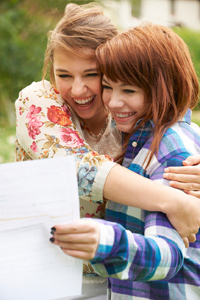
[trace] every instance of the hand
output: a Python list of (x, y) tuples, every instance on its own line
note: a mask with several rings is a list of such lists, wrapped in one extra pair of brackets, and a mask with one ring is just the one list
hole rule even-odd
[(189, 246), (189, 243), (192, 243), (196, 241), (196, 237), (195, 234), (193, 234), (188, 237), (184, 237), (183, 240), (184, 243), (186, 248), (190, 247)]
[(168, 218), (171, 223), (178, 232), (181, 237), (182, 237), (186, 247), (190, 246), (189, 245), (189, 242), (192, 243), (196, 241), (196, 237), (195, 234), (199, 231), (200, 225), (200, 199), (197, 199), (199, 198), (188, 195), (187, 195), (177, 190), (173, 190), (177, 192), (177, 196), (180, 195), (173, 203), (172, 202), (166, 211), (166, 213)]
[(189, 156), (184, 162), (183, 160), (183, 167), (169, 167), (165, 169), (166, 173), (162, 176), (166, 179), (171, 180), (169, 184), (173, 187), (179, 189), (183, 190), (186, 193), (194, 196), (200, 198), (200, 155)]
[(53, 237), (49, 240), (53, 243), (61, 247), (63, 252), (71, 256), (82, 259), (90, 260), (94, 257), (97, 250), (99, 244), (100, 234), (99, 224), (91, 219), (83, 219), (73, 223), (62, 225), (57, 225), (52, 228)]

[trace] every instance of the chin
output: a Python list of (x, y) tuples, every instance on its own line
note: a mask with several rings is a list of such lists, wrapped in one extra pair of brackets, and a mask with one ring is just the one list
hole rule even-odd
[(124, 126), (119, 126), (116, 124), (118, 129), (122, 132), (126, 133), (130, 133), (131, 132), (131, 128), (128, 128)]

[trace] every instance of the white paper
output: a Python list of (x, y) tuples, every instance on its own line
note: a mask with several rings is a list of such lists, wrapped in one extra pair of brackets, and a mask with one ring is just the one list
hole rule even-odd
[(4, 164), (0, 165), (0, 264), (0, 300), (51, 300), (59, 298), (81, 294), (82, 276), (82, 261), (65, 255), (59, 247), (50, 243), (50, 228), (54, 225), (73, 221), (79, 219), (79, 202), (74, 159), (71, 157), (64, 158), (59, 158), (39, 160)]

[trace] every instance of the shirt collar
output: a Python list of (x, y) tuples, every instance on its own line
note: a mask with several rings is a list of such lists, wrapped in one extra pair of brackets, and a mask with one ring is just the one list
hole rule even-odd
[(191, 122), (191, 119), (192, 113), (191, 109), (187, 109), (185, 116), (181, 119), (180, 120), (179, 122), (184, 122), (189, 124), (190, 126)]
[[(135, 148), (134, 152), (134, 156), (138, 155), (137, 154), (143, 146), (149, 137), (152, 130), (154, 126), (154, 122), (151, 120), (149, 120), (140, 128), (134, 133), (131, 136), (129, 140), (127, 150), (125, 156), (126, 157), (132, 157), (133, 149)], [(192, 113), (190, 109), (189, 108), (186, 112), (185, 116), (178, 121), (179, 122), (184, 122), (190, 124), (191, 122), (191, 113)], [(139, 120), (136, 125), (137, 126), (141, 121), (142, 120)]]

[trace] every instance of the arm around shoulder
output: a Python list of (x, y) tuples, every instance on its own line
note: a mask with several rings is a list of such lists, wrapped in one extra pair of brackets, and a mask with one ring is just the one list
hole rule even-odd
[[(79, 196), (84, 199), (103, 202), (103, 187), (105, 179), (110, 169), (114, 164), (109, 156), (99, 155), (91, 149), (81, 136), (73, 123), (70, 111), (68, 107), (53, 86), (47, 81), (34, 82), (25, 88), (20, 92), (15, 104), (16, 108), (16, 117), (17, 121), (16, 130), (17, 135), (16, 148), (16, 160), (21, 161), (31, 159), (52, 158), (62, 156), (73, 155), (76, 161), (79, 189)], [(101, 180), (95, 180), (97, 174)]]

